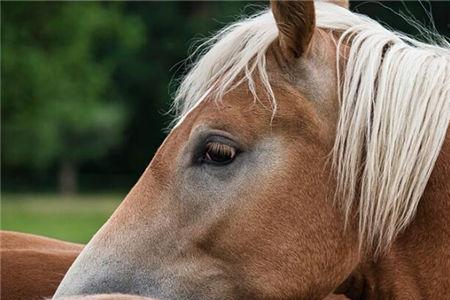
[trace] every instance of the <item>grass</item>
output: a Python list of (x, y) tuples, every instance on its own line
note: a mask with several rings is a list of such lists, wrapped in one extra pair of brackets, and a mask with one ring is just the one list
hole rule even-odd
[(102, 226), (118, 205), (123, 198), (123, 195), (114, 194), (88, 195), (82, 195), (62, 198), (58, 195), (5, 194), (2, 194), (1, 201), (1, 229), (32, 233), (69, 241), (81, 243), (86, 243), (98, 229)]

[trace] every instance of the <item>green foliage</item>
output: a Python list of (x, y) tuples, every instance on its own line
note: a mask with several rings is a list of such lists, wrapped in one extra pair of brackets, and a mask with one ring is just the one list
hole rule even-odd
[(139, 19), (123, 15), (117, 5), (103, 5), (96, 3), (77, 3), (48, 2), (44, 3), (2, 3), (2, 16), (2, 149), (3, 163), (12, 165), (29, 164), (35, 167), (46, 167), (62, 160), (81, 162), (101, 156), (111, 146), (120, 141), (126, 114), (126, 107), (121, 103), (117, 93), (113, 88), (112, 75), (117, 65), (131, 55), (143, 42), (143, 27)]

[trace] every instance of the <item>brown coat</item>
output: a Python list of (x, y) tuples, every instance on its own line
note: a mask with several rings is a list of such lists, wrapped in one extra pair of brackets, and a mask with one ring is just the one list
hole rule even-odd
[(53, 239), (22, 233), (4, 231), (0, 232), (1, 254), (1, 299), (6, 300), (41, 300), (45, 297), (51, 297), (68, 269), (83, 248), (83, 245), (65, 242)]

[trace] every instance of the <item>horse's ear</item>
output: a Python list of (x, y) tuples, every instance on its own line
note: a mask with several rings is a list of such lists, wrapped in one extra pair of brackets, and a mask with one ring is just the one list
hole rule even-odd
[(333, 3), (344, 8), (349, 9), (349, 0), (330, 0), (327, 2)]
[(303, 55), (308, 49), (314, 32), (315, 24), (315, 13), (313, 1), (281, 1), (271, 0), (271, 7), (279, 32), (278, 42), (284, 56), (288, 59), (297, 58)]

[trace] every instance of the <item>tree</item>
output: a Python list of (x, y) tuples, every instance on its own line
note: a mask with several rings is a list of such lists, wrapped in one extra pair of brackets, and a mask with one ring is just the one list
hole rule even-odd
[(122, 130), (127, 112), (113, 86), (112, 76), (116, 66), (132, 54), (144, 41), (143, 25), (138, 18), (128, 16), (123, 14), (119, 4), (43, 2), (33, 3), (2, 3), (2, 67), (2, 161), (4, 165), (26, 165), (36, 169), (42, 169), (57, 164), (60, 170), (59, 181), (61, 191), (66, 194), (75, 192), (77, 187), (76, 176), (77, 166), (84, 161), (98, 158), (122, 139)]

